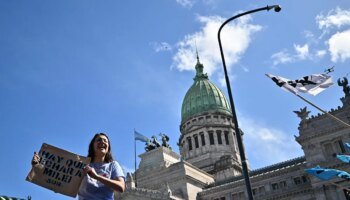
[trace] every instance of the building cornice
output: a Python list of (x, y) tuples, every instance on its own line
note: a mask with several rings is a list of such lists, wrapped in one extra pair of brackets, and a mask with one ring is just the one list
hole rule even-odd
[[(249, 173), (251, 178), (253, 179), (257, 178), (266, 174), (269, 174), (269, 177), (271, 177), (272, 173), (277, 173), (277, 175), (280, 175), (285, 173), (284, 169), (288, 168), (287, 167), (291, 168), (291, 167), (306, 163), (306, 160), (304, 156), (300, 157), (299, 157), (289, 160), (275, 164), (269, 166), (254, 170)], [(230, 184), (231, 185), (236, 183), (240, 181), (243, 183), (243, 176), (241, 175), (242, 176), (237, 176), (220, 182), (216, 182), (212, 184), (210, 184), (207, 188), (208, 190)]]

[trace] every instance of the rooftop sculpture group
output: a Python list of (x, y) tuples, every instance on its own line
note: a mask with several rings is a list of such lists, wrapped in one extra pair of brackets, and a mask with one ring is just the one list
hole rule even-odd
[(147, 140), (145, 149), (146, 151), (147, 152), (160, 147), (162, 146), (171, 149), (171, 148), (168, 142), (169, 141), (169, 137), (165, 134), (161, 133), (159, 135), (161, 136), (162, 144), (159, 143), (156, 135), (153, 135), (151, 138), (151, 140)]

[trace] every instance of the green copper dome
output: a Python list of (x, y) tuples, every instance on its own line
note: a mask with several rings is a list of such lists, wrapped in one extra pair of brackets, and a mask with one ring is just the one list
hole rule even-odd
[(218, 112), (232, 115), (230, 107), (228, 102), (225, 96), (221, 90), (214, 84), (209, 80), (207, 74), (203, 74), (203, 65), (199, 62), (198, 55), (197, 58), (196, 71), (196, 75), (194, 78), (194, 83), (187, 92), (183, 101), (182, 108), (181, 116), (182, 122), (194, 116), (202, 113), (211, 111), (212, 112)]

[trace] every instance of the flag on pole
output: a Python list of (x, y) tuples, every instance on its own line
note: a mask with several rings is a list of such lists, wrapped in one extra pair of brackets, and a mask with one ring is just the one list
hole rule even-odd
[(147, 142), (149, 139), (145, 136), (139, 133), (135, 130), (134, 131), (134, 139), (137, 140), (144, 142)]
[(320, 179), (323, 180), (329, 180), (333, 178), (338, 177), (348, 180), (350, 180), (350, 174), (344, 171), (334, 169), (330, 169), (322, 168), (319, 166), (314, 167), (316, 168), (305, 169), (305, 171), (311, 175), (315, 176)]
[(346, 148), (347, 152), (350, 152), (350, 143), (345, 143), (344, 146)]
[(276, 76), (271, 74), (265, 74), (270, 78), (280, 87), (295, 94), (298, 94), (299, 92), (306, 93), (310, 94), (315, 96), (316, 95), (332, 85), (333, 85), (332, 79), (330, 75), (324, 74), (313, 74), (308, 76), (304, 76), (303, 78), (295, 80), (291, 80), (284, 78), (280, 76)]
[(346, 155), (336, 155), (337, 158), (342, 161), (346, 163), (350, 163), (350, 156)]

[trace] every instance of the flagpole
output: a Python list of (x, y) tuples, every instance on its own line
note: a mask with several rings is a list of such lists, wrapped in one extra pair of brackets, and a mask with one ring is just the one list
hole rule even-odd
[(135, 132), (135, 128), (134, 130), (134, 167), (135, 171), (134, 169), (135, 183), (135, 187), (137, 187), (137, 183), (136, 170), (136, 145)]
[(325, 111), (316, 105), (306, 99), (298, 94), (292, 93), (294, 94), (298, 97), (300, 98), (314, 107), (317, 108), (317, 109), (325, 114), (330, 117), (341, 123), (347, 127), (350, 127), (350, 125), (343, 121), (331, 114)]

